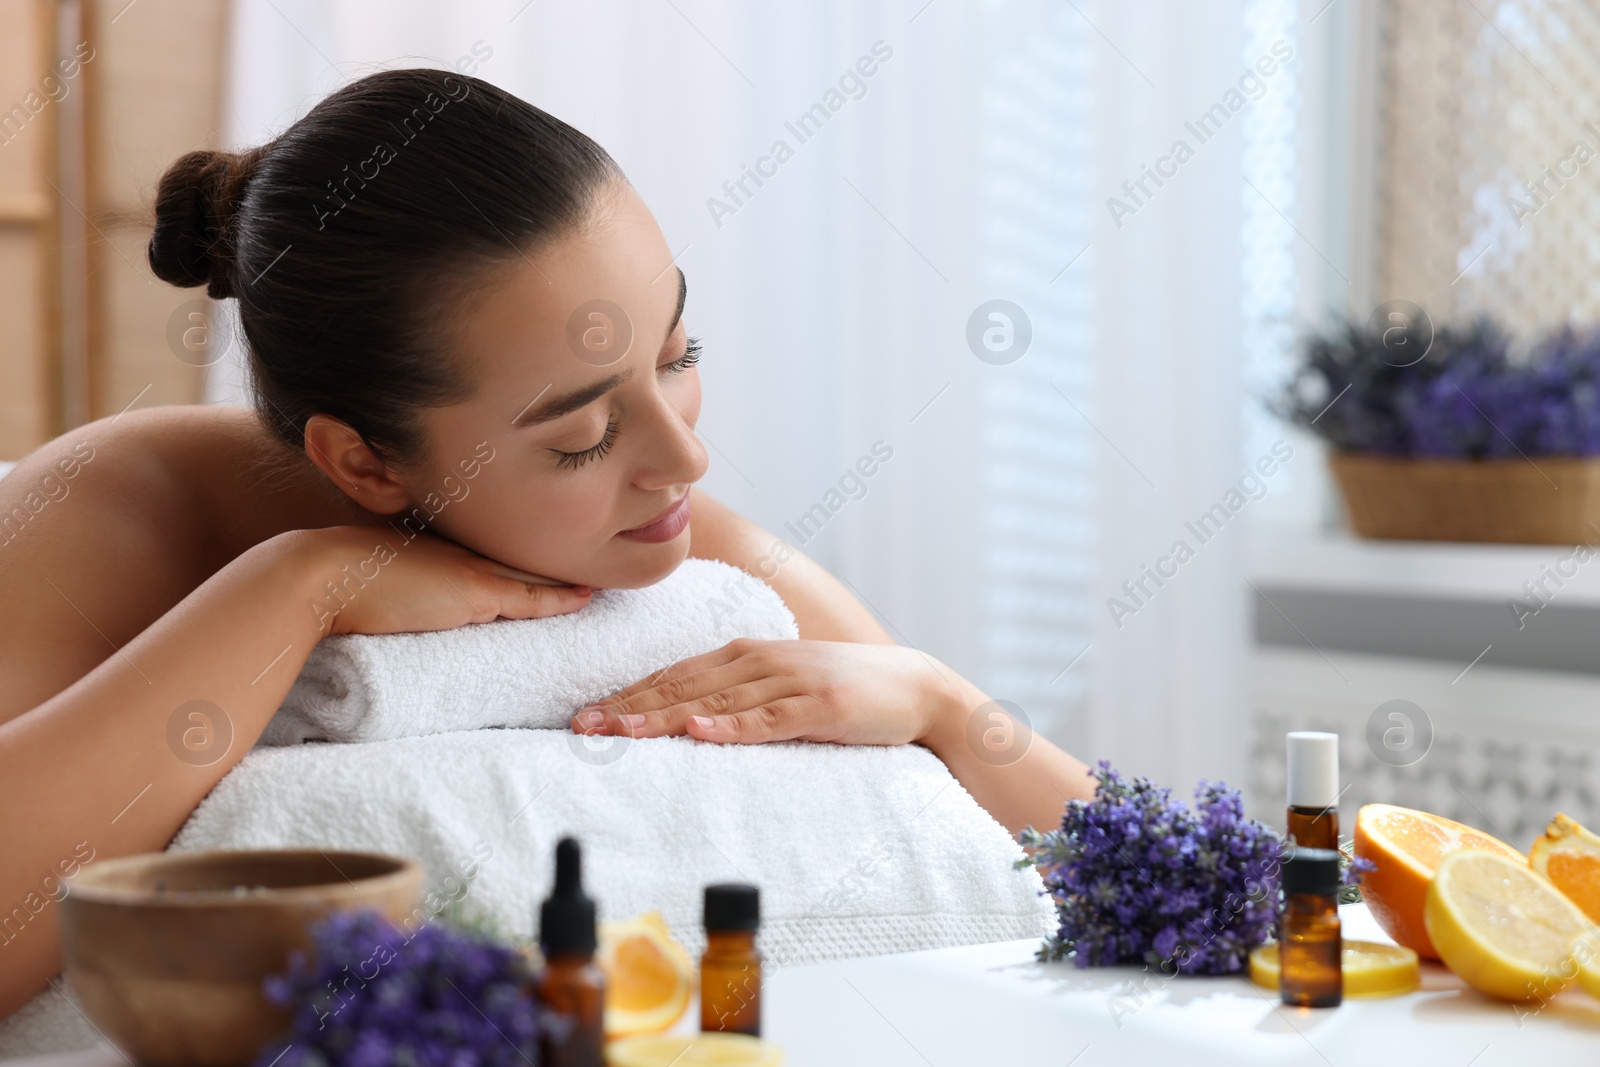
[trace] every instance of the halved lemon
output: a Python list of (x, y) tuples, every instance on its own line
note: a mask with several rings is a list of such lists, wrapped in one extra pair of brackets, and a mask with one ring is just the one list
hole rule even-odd
[[(1420, 968), (1418, 954), (1409, 948), (1369, 941), (1343, 940), (1341, 955), (1342, 989), (1345, 998), (1375, 998), (1408, 993), (1420, 988)], [(1277, 990), (1280, 984), (1279, 944), (1274, 942), (1255, 947), (1249, 955), (1249, 975), (1252, 982), (1266, 989)]]
[(1522, 854), (1505, 842), (1468, 826), (1431, 813), (1384, 804), (1366, 804), (1359, 809), (1353, 839), (1354, 855), (1372, 861), (1377, 869), (1361, 877), (1362, 896), (1371, 914), (1386, 934), (1397, 943), (1415, 950), (1424, 958), (1438, 958), (1439, 954), (1430, 940), (1423, 917), (1427, 889), (1442, 856), (1458, 847), (1480, 849), (1522, 860)]
[(1565, 815), (1558, 813), (1548, 825), (1543, 835), (1534, 841), (1529, 853), (1530, 866), (1548, 879), (1583, 911), (1591, 921), (1600, 922), (1600, 837)]
[(605, 974), (607, 984), (603, 1025), (607, 1037), (656, 1033), (670, 1028), (683, 1014), (690, 1000), (693, 964), (687, 951), (672, 937), (659, 911), (652, 911), (633, 919), (599, 923), (596, 962)]
[(1510, 1001), (1545, 1000), (1559, 992), (1579, 974), (1581, 945), (1596, 930), (1581, 910), (1544, 877), (1524, 863), (1493, 852), (1465, 849), (1445, 854), (1426, 893), (1424, 916), (1427, 932), (1444, 963), (1470, 985), (1491, 996)]
[(1573, 947), (1573, 955), (1578, 964), (1578, 970), (1576, 980), (1581, 989), (1593, 997), (1600, 999), (1600, 934), (1587, 933), (1575, 940)]

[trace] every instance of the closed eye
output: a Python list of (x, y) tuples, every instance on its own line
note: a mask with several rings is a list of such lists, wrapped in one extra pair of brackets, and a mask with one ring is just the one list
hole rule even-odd
[(678, 373), (686, 370), (698, 363), (700, 355), (702, 349), (698, 338), (688, 337), (684, 355), (678, 359), (659, 368), (662, 372)]
[[(591, 460), (603, 458), (613, 445), (620, 426), (613, 420), (608, 423), (602, 438), (596, 445), (578, 452), (566, 452), (554, 449), (558, 456), (557, 464), (561, 469), (576, 470)], [(690, 337), (687, 341), (685, 353), (677, 359), (658, 368), (660, 372), (672, 374), (682, 373), (698, 363), (702, 347), (698, 338)]]

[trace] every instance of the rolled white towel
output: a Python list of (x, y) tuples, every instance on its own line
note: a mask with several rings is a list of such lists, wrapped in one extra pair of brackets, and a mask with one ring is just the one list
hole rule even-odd
[(312, 652), (287, 697), (261, 735), (259, 745), (278, 746), (311, 740), (368, 741), (487, 727), (566, 728), (574, 711), (680, 660), (718, 648), (737, 637), (778, 640), (798, 638), (796, 620), (774, 589), (747, 572), (717, 560), (688, 558), (664, 580), (642, 589), (597, 589), (590, 604), (575, 612), (538, 619), (500, 620), (443, 631), (380, 635), (342, 635), (325, 638)]

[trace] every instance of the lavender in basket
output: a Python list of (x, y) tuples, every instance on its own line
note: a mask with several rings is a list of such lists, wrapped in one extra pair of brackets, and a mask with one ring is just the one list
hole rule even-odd
[(287, 972), (266, 979), (266, 994), (273, 1003), (294, 1010), (290, 1033), (262, 1048), (256, 1067), (508, 1067), (537, 1064), (536, 1003), (528, 988), (532, 970), (525, 956), (485, 935), (456, 929), (443, 922), (428, 923), (409, 936), (371, 909), (333, 913), (313, 928), (313, 954), (294, 953)]
[(1411, 365), (1398, 365), (1379, 334), (1365, 325), (1349, 324), (1336, 333), (1314, 337), (1304, 346), (1302, 363), (1272, 410), (1345, 451), (1403, 457), (1470, 459), (1495, 459), (1525, 456), (1591, 456), (1600, 454), (1600, 330), (1557, 329), (1536, 340), (1525, 354), (1514, 355), (1507, 335), (1487, 319), (1463, 328), (1441, 327), (1423, 359)]

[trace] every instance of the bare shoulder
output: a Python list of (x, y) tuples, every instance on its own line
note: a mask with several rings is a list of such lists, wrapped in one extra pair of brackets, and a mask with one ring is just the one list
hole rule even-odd
[(0, 694), (0, 723), (55, 695), (120, 648), (226, 562), (228, 548), (217, 527), (227, 497), (237, 491), (228, 471), (252, 451), (253, 415), (246, 409), (196, 405), (152, 408), (97, 420), (49, 441), (21, 459), (0, 484), (0, 620), (0, 660), (8, 664), (8, 686)]

